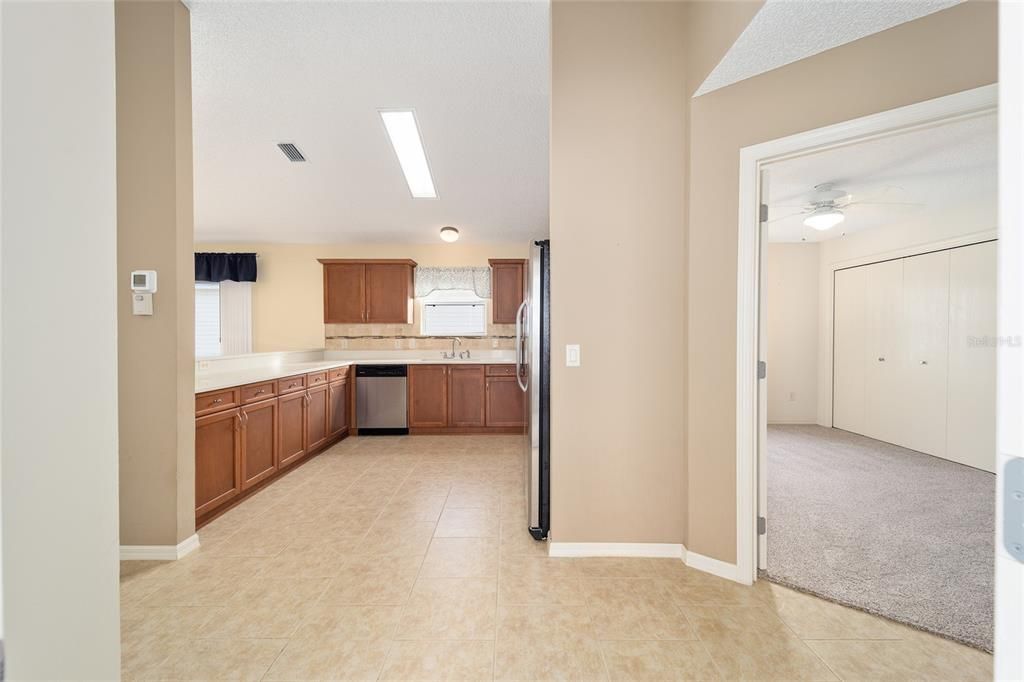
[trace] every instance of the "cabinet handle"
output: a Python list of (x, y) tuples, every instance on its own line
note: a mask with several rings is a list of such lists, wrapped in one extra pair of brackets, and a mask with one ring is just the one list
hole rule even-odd
[(223, 398), (217, 398), (212, 401), (212, 404), (218, 404), (223, 402)]
[(878, 361), (881, 362), (885, 362), (885, 357), (878, 357)]
[(241, 418), (239, 414), (235, 414), (233, 417), (235, 424), (234, 428), (235, 432), (239, 432), (241, 428)]
[(258, 395), (262, 394), (266, 392), (265, 389), (260, 389), (256, 391), (256, 395)]

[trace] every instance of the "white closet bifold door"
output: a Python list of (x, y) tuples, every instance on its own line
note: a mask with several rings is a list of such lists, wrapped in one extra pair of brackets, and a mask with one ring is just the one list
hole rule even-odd
[(948, 403), (947, 446), (946, 457), (951, 460), (995, 473), (996, 355), (996, 242), (988, 242), (950, 251)]
[(865, 285), (867, 267), (857, 267), (835, 271), (834, 276), (833, 393), (833, 427), (861, 434), (865, 433), (865, 413), (866, 393), (865, 372), (867, 356), (865, 351), (866, 307)]
[(950, 251), (940, 251), (904, 259), (904, 382), (900, 395), (905, 407), (902, 436), (895, 442), (911, 449), (941, 457), (946, 457), (947, 381), (949, 327), (949, 295)]
[(865, 276), (865, 348), (866, 352), (865, 371), (866, 390), (865, 411), (865, 429), (860, 433), (887, 442), (901, 444), (905, 421), (904, 386), (900, 359), (902, 344), (904, 303), (903, 296), (904, 260), (898, 259), (864, 266)]

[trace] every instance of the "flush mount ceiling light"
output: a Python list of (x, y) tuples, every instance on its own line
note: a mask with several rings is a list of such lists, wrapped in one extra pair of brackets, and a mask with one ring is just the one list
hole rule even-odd
[(803, 220), (804, 225), (820, 231), (825, 231), (839, 224), (845, 220), (845, 216), (841, 209), (830, 207), (823, 207), (815, 210)]
[(440, 236), (443, 241), (451, 243), (457, 241), (459, 237), (459, 231), (455, 227), (449, 226), (441, 227)]
[(428, 165), (414, 112), (410, 110), (383, 110), (379, 113), (398, 159), (410, 191), (414, 198), (437, 198), (437, 196)]

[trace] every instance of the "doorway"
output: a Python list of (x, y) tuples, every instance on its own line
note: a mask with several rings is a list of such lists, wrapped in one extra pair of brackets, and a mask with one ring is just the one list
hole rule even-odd
[[(964, 466), (952, 453), (958, 446), (946, 448), (946, 424), (937, 430), (915, 414), (895, 418), (883, 410), (881, 416), (895, 423), (926, 424), (918, 429), (917, 440), (908, 440), (842, 423), (851, 394), (841, 385), (848, 366), (835, 367), (836, 343), (850, 345), (851, 335), (840, 330), (838, 342), (832, 318), (837, 293), (858, 291), (856, 281), (879, 283), (883, 261), (899, 264), (887, 266), (890, 271), (898, 267), (901, 285), (905, 265), (910, 285), (920, 278), (950, 281), (950, 273), (973, 272), (968, 264), (994, 255), (995, 223), (946, 230), (904, 229), (902, 244), (884, 230), (864, 228), (872, 219), (867, 203), (888, 204), (887, 222), (912, 223), (905, 215), (894, 221), (893, 213), (915, 210), (911, 205), (919, 204), (903, 185), (918, 185), (898, 180), (893, 173), (899, 169), (885, 164), (884, 150), (898, 147), (898, 141), (917, 136), (938, 149), (957, 144), (951, 134), (959, 129), (990, 125), (994, 131), (995, 89), (986, 87), (770, 142), (741, 150), (741, 208), (737, 388), (738, 567), (741, 576), (779, 578), (771, 574), (772, 557), (784, 557), (787, 550), (798, 558), (812, 556), (814, 547), (799, 545), (786, 547), (787, 537), (778, 531), (780, 523), (792, 524), (784, 514), (774, 515), (769, 501), (788, 490), (772, 481), (772, 441), (805, 469), (779, 470), (780, 478), (809, 486), (792, 497), (807, 503), (810, 491), (823, 496), (813, 514), (798, 515), (813, 533), (836, 532), (830, 525), (843, 517), (827, 502), (839, 500), (877, 512), (885, 507), (864, 504), (853, 484), (863, 485), (866, 492), (877, 491), (879, 484), (868, 477), (845, 480), (835, 462), (862, 470), (881, 475), (878, 461), (888, 466), (898, 461), (911, 467), (900, 475), (920, 485), (924, 501), (929, 499), (928, 476), (919, 475), (923, 464), (938, 464), (940, 469), (963, 472), (970, 483), (960, 483), (968, 500), (977, 496), (967, 491), (983, 488), (990, 492), (994, 485), (991, 474)], [(789, 265), (775, 271), (792, 280), (802, 271), (816, 286), (824, 285), (817, 296), (819, 309), (801, 313), (821, 320), (817, 325), (805, 319), (800, 323), (814, 338), (804, 347), (791, 338), (778, 345), (772, 358), (769, 329), (772, 319), (768, 302), (772, 275), (772, 226), (782, 210), (797, 215), (795, 232), (774, 251), (794, 251), (824, 240), (799, 231), (819, 233), (803, 221), (820, 215), (827, 223), (832, 208), (846, 214), (847, 226), (840, 228), (842, 248), (817, 245), (834, 251), (825, 262), (800, 267), (799, 256), (791, 252)], [(972, 584), (974, 603), (984, 605), (987, 611), (977, 614), (977, 625), (970, 633), (951, 631), (935, 624), (935, 613), (926, 613), (924, 619), (913, 613), (902, 620), (991, 650), (991, 571), (983, 566), (978, 574), (988, 578), (980, 585)], [(875, 146), (874, 150), (795, 192), (783, 167), (812, 168), (816, 159), (843, 154), (858, 146)], [(928, 546), (929, 536), (919, 533), (909, 539), (898, 539), (899, 533), (893, 533), (893, 555), (903, 557), (907, 576), (928, 575), (913, 569), (911, 557), (925, 569), (934, 566), (927, 553), (914, 550)], [(798, 582), (780, 580), (828, 598), (892, 617), (899, 606), (855, 599)], [(980, 519), (966, 513), (959, 517), (988, 530), (973, 549), (991, 565), (991, 502), (975, 505), (989, 516)], [(841, 554), (818, 560), (815, 571), (829, 564), (857, 568)], [(863, 187), (848, 188), (860, 170), (876, 181), (870, 193)], [(974, 453), (987, 451), (994, 469), (994, 447), (982, 439), (967, 448)], [(811, 477), (806, 466), (819, 465), (822, 452), (831, 452), (834, 460)], [(820, 366), (813, 372), (792, 363), (802, 357)], [(940, 397), (932, 390), (933, 404), (945, 409), (948, 399), (945, 389)], [(882, 548), (860, 533), (868, 548), (861, 559)], [(931, 551), (948, 544), (963, 545), (956, 538), (934, 541)], [(950, 360), (944, 358), (916, 369), (948, 367)], [(908, 509), (917, 513), (923, 506), (907, 495)], [(937, 301), (921, 301), (920, 310), (939, 309)], [(869, 400), (861, 409), (878, 412), (878, 400)], [(919, 401), (902, 401), (896, 394), (895, 403), (920, 408)], [(800, 452), (815, 452), (817, 456), (801, 463)], [(835, 577), (824, 574), (819, 585), (835, 583)], [(921, 286), (912, 286), (908, 298), (920, 294)], [(911, 168), (922, 159), (911, 156), (906, 162)], [(852, 453), (868, 453), (868, 461), (860, 461)], [(848, 245), (861, 241), (861, 251), (851, 250)], [(975, 343), (984, 346), (987, 336), (981, 333)], [(876, 369), (866, 367), (859, 370), (861, 377)], [(870, 529), (886, 521), (881, 521), (865, 522)], [(944, 305), (948, 311), (950, 293), (946, 289)], [(948, 340), (950, 332), (948, 318), (943, 332)], [(949, 481), (939, 474), (936, 480), (944, 486)], [(774, 411), (778, 423), (768, 427)], [(865, 592), (864, 584), (850, 594)], [(784, 376), (802, 369), (800, 376)], [(780, 543), (772, 552), (773, 537)], [(940, 445), (925, 444), (929, 437)], [(892, 528), (905, 529), (898, 523), (891, 523)], [(952, 462), (944, 458), (949, 449)], [(780, 299), (793, 303), (793, 296)], [(869, 266), (879, 270), (868, 273)], [(922, 327), (920, 319), (913, 326)]]

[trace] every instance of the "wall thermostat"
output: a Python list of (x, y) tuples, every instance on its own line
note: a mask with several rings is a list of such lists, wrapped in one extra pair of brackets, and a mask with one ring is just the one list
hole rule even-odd
[(157, 291), (157, 275), (156, 271), (150, 270), (131, 271), (131, 289), (133, 292), (154, 293)]

